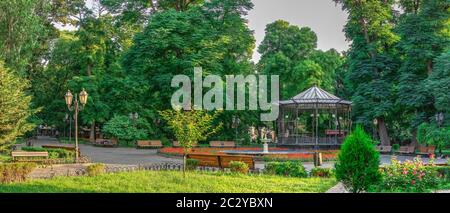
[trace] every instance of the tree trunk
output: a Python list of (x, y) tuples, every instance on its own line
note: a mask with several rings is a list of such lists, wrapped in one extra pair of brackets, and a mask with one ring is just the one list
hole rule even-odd
[(387, 131), (386, 124), (384, 120), (384, 118), (377, 118), (378, 122), (378, 133), (380, 138), (381, 144), (381, 145), (386, 146), (390, 146), (390, 139)]
[(94, 120), (91, 125), (90, 131), (90, 135), (89, 140), (91, 143), (95, 142), (95, 120)]
[(416, 146), (418, 144), (417, 137), (417, 128), (414, 128), (412, 132), (411, 145)]
[(186, 167), (187, 155), (186, 152), (183, 156), (183, 178), (187, 177), (186, 176)]

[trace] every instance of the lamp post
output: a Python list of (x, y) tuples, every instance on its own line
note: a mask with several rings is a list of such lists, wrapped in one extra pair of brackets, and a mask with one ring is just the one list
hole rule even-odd
[(444, 115), (441, 111), (439, 114), (438, 112), (435, 116), (436, 121), (438, 126), (439, 129), (443, 123), (444, 119)]
[(373, 121), (374, 126), (373, 127), (373, 140), (376, 140), (376, 131), (378, 123), (378, 120), (375, 118)]
[[(66, 104), (69, 110), (70, 111), (74, 111), (75, 125), (75, 150), (76, 148), (75, 155), (75, 161), (77, 164), (79, 157), (78, 136), (78, 113), (83, 110), (87, 102), (88, 94), (85, 90), (84, 88), (79, 94), (79, 100), (78, 102), (78, 98), (76, 93), (74, 98), (70, 90), (66, 93), (65, 98)], [(81, 106), (78, 104), (81, 103)]]
[(238, 127), (240, 123), (240, 118), (237, 116), (233, 116), (232, 119), (232, 124), (235, 129), (235, 140), (237, 143), (238, 135)]
[(135, 125), (136, 127), (136, 122), (139, 117), (138, 113), (136, 112), (135, 113), (131, 113), (129, 114), (129, 118), (132, 122), (134, 127)]

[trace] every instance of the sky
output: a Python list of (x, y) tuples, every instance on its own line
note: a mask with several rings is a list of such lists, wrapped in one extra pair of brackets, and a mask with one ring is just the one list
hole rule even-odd
[[(296, 25), (300, 27), (309, 27), (318, 35), (318, 48), (322, 50), (327, 50), (334, 48), (340, 52), (349, 49), (349, 42), (346, 41), (343, 29), (347, 18), (347, 14), (341, 10), (341, 6), (336, 4), (331, 0), (252, 0), (254, 6), (253, 10), (249, 12), (248, 18), (249, 22), (249, 26), (255, 33), (255, 37), (257, 42), (256, 47), (259, 45), (264, 38), (266, 25), (280, 19), (287, 21), (293, 25)], [(260, 57), (260, 55), (255, 48), (253, 57), (253, 61), (258, 62)]]

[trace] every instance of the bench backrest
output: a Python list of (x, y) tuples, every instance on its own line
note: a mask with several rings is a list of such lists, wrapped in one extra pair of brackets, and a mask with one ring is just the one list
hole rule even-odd
[(233, 141), (210, 141), (210, 146), (213, 147), (235, 147), (235, 142)]
[(159, 140), (138, 140), (137, 143), (138, 146), (162, 146), (162, 142)]
[(11, 156), (14, 157), (48, 157), (48, 152), (33, 152), (17, 151), (13, 151), (12, 153), (11, 151)]
[(106, 143), (104, 142), (109, 143), (116, 144), (117, 142), (117, 140), (115, 139), (97, 139), (96, 138), (95, 143)]

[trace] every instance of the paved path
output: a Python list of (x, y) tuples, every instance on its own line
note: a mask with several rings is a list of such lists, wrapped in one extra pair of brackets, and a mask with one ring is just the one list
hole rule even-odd
[[(86, 156), (93, 162), (109, 164), (136, 165), (140, 164), (157, 163), (170, 162), (181, 163), (182, 159), (165, 157), (158, 155), (156, 150), (147, 149), (125, 148), (113, 148), (97, 147), (90, 145), (79, 144), (81, 154)], [(53, 138), (41, 138), (33, 141), (33, 146), (40, 146), (46, 144), (60, 144), (57, 140)]]
[[(174, 158), (166, 157), (158, 155), (156, 150), (148, 149), (124, 148), (121, 147), (117, 148), (113, 148), (97, 147), (89, 145), (80, 144), (80, 149), (81, 153), (89, 158), (92, 162), (96, 162), (108, 164), (135, 165), (141, 164), (156, 163), (171, 162), (180, 163), (183, 161), (179, 158)], [(55, 138), (43, 137), (38, 139), (33, 141), (34, 146), (40, 146), (46, 144), (60, 144)], [(390, 164), (392, 156), (390, 155), (381, 155), (380, 160), (382, 165)], [(413, 160), (414, 156), (397, 156), (397, 159), (401, 161), (409, 160)], [(321, 167), (330, 168), (334, 167), (334, 162), (325, 162)], [(307, 170), (309, 170), (314, 167), (311, 162), (307, 162), (303, 164)], [(260, 169), (264, 168), (264, 162), (256, 162), (255, 166)], [(446, 159), (437, 159), (435, 163), (446, 163)], [(427, 158), (423, 158), (424, 163), (430, 160)]]

